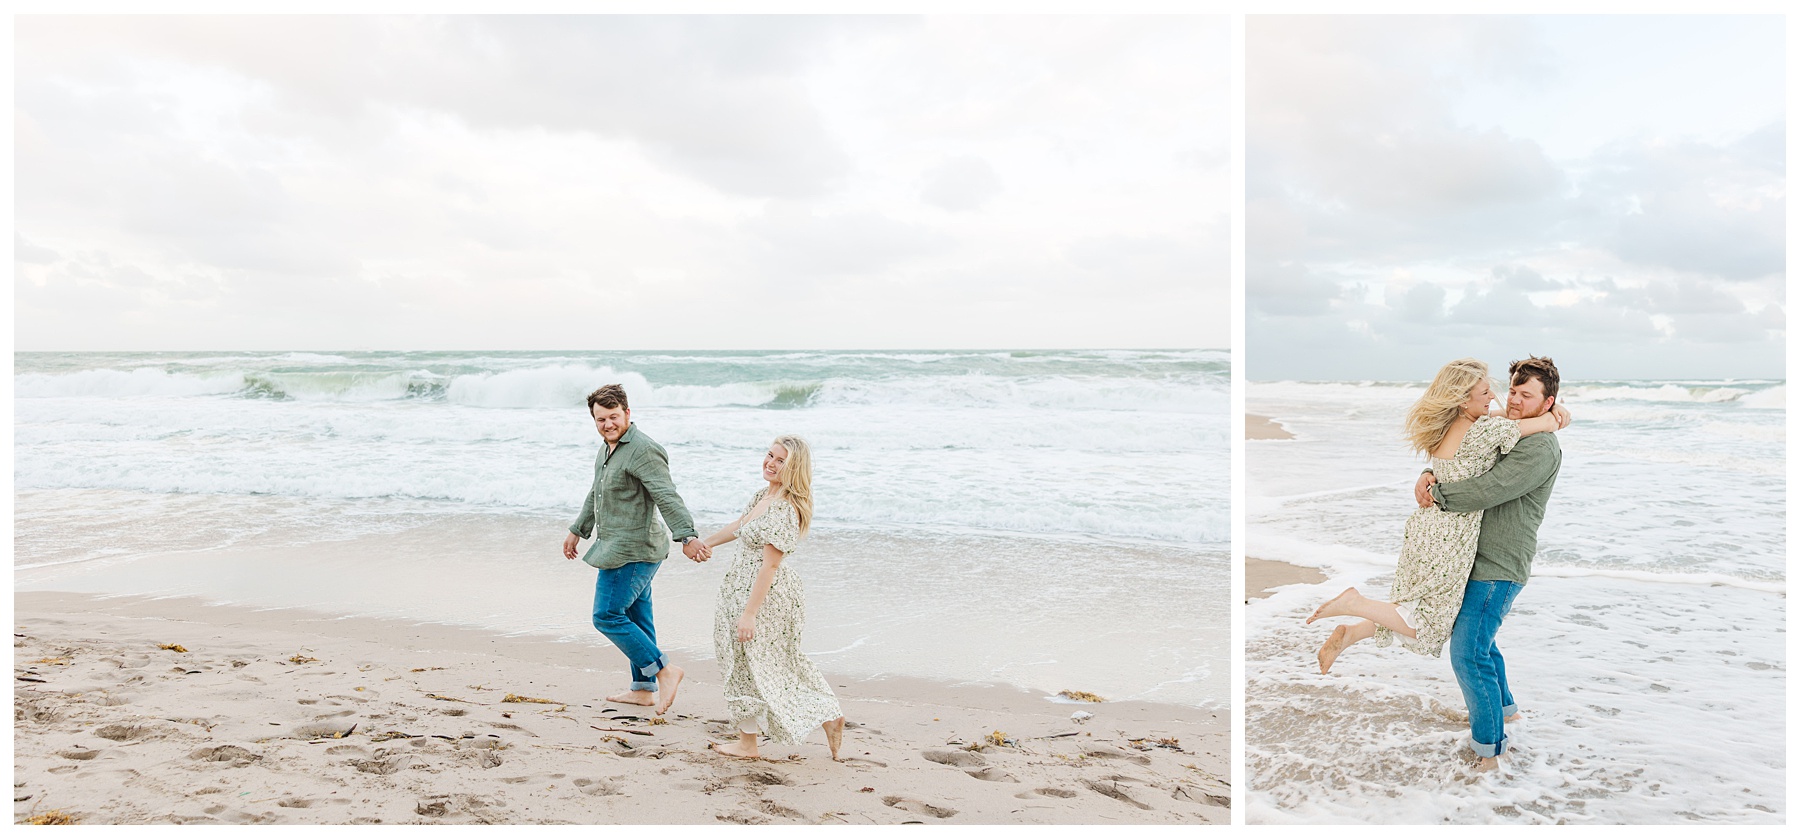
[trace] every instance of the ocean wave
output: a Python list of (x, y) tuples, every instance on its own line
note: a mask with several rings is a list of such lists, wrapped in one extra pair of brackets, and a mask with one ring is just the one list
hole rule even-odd
[(159, 368), (145, 367), (126, 371), (106, 369), (87, 370), (66, 374), (25, 373), (15, 376), (14, 395), (21, 398), (186, 396), (210, 396), (236, 394), (246, 389), (245, 376), (237, 373), (203, 374), (171, 373)]
[(1722, 383), (1695, 384), (1687, 383), (1665, 383), (1661, 384), (1627, 385), (1564, 386), (1563, 393), (1569, 400), (1598, 401), (1630, 401), (1703, 404), (1736, 403), (1747, 407), (1782, 409), (1785, 402), (1785, 385), (1779, 385), (1761, 389)]
[(1229, 392), (1229, 377), (1200, 374), (1154, 376), (968, 374), (774, 379), (713, 384), (656, 384), (639, 372), (582, 364), (558, 364), (494, 372), (443, 374), (427, 370), (352, 370), (189, 373), (147, 368), (125, 371), (98, 369), (66, 374), (25, 373), (15, 377), (15, 396), (26, 398), (83, 397), (225, 397), (312, 402), (366, 402), (426, 400), (483, 408), (535, 408), (580, 406), (588, 393), (604, 383), (623, 383), (633, 405), (696, 408), (731, 406), (781, 408), (911, 405), (1036, 409), (1069, 407), (1188, 412), (1222, 411)]

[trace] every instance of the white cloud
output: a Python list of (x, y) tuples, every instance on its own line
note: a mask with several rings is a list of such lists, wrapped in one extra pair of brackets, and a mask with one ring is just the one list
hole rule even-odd
[[(1256, 377), (1306, 377), (1323, 364), (1350, 378), (1380, 377), (1413, 362), (1400, 346), (1430, 346), (1454, 356), (1460, 346), (1502, 347), (1527, 338), (1539, 352), (1613, 366), (1570, 375), (1655, 377), (1675, 368), (1718, 376), (1780, 375), (1784, 331), (1767, 313), (1785, 302), (1785, 190), (1780, 121), (1727, 137), (1644, 133), (1642, 125), (1669, 123), (1670, 114), (1645, 122), (1619, 117), (1610, 138), (1575, 156), (1552, 157), (1541, 137), (1569, 149), (1570, 140), (1525, 106), (1532, 93), (1569, 85), (1594, 90), (1593, 65), (1572, 59), (1571, 27), (1594, 39), (1642, 33), (1624, 19), (1492, 18), (1252, 18), (1247, 30), (1247, 301), (1250, 311), (1247, 369)], [(1483, 112), (1471, 102), (1500, 103), (1499, 89), (1515, 99)], [(1622, 85), (1634, 84), (1630, 68), (1611, 67)], [(1663, 45), (1637, 43), (1647, 63)]]

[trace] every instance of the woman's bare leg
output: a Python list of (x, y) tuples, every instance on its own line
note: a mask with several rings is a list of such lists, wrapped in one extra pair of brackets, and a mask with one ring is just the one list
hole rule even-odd
[(824, 723), (823, 728), (826, 734), (831, 756), (834, 761), (838, 761), (845, 721), (845, 717), (841, 716), (833, 720)]
[(1377, 625), (1367, 619), (1354, 624), (1340, 625), (1334, 628), (1333, 633), (1319, 650), (1317, 655), (1321, 674), (1327, 674), (1338, 656), (1351, 645), (1359, 641), (1372, 637)]
[(1352, 587), (1347, 589), (1318, 608), (1307, 620), (1308, 624), (1323, 618), (1343, 616), (1360, 617), (1409, 638), (1416, 637), (1416, 631), (1403, 620), (1394, 604), (1365, 597)]

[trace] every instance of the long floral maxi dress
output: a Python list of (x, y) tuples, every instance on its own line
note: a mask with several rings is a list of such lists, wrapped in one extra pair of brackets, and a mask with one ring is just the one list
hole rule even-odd
[[(1416, 509), (1407, 520), (1390, 598), (1417, 635), (1409, 640), (1382, 626), (1376, 632), (1377, 645), (1386, 646), (1398, 637), (1404, 647), (1422, 655), (1439, 656), (1451, 633), (1476, 552), (1483, 512), (1446, 512), (1434, 506)], [(1510, 451), (1520, 438), (1518, 421), (1485, 415), (1469, 427), (1452, 458), (1432, 458), (1432, 470), (1440, 482), (1449, 483), (1480, 475), (1492, 468), (1499, 455)]]
[[(842, 715), (838, 701), (824, 677), (800, 650), (804, 621), (804, 587), (791, 562), (800, 537), (797, 510), (785, 499), (776, 499), (759, 516), (740, 526), (737, 550), (721, 582), (715, 612), (715, 651), (724, 675), (724, 691), (728, 709), (738, 730), (758, 730), (775, 743), (798, 744), (815, 728)], [(786, 555), (755, 618), (753, 639), (745, 644), (737, 641), (737, 625), (762, 566), (765, 545), (772, 545)], [(746, 514), (765, 496), (766, 488), (752, 498)]]

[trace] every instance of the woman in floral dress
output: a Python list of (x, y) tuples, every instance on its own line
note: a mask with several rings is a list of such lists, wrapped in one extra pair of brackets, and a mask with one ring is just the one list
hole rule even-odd
[[(1389, 602), (1374, 600), (1350, 587), (1318, 608), (1306, 623), (1337, 616), (1363, 617), (1362, 622), (1338, 626), (1318, 652), (1319, 672), (1327, 674), (1336, 658), (1350, 645), (1373, 636), (1385, 647), (1399, 634), (1406, 648), (1424, 655), (1438, 656), (1451, 633), (1474, 558), (1483, 511), (1457, 513), (1423, 506), (1408, 517)], [(1527, 420), (1510, 420), (1487, 411), (1494, 396), (1485, 363), (1465, 357), (1442, 367), (1422, 398), (1409, 409), (1406, 420), (1407, 438), (1415, 450), (1429, 454), (1438, 481), (1453, 483), (1491, 470), (1499, 455), (1510, 451), (1523, 435), (1557, 431), (1568, 423), (1568, 414), (1559, 406), (1551, 413)]]
[(766, 735), (773, 743), (800, 744), (814, 727), (823, 727), (833, 760), (837, 760), (844, 726), (842, 711), (827, 681), (799, 649), (804, 622), (804, 590), (800, 578), (786, 561), (809, 529), (812, 513), (809, 448), (800, 437), (786, 435), (776, 438), (763, 459), (762, 476), (769, 486), (758, 491), (740, 518), (704, 540), (709, 549), (738, 539), (740, 545), (722, 579), (715, 609), (715, 648), (723, 676), (727, 706), (739, 734), (737, 743), (713, 743), (715, 751), (737, 758), (758, 758), (758, 735)]

